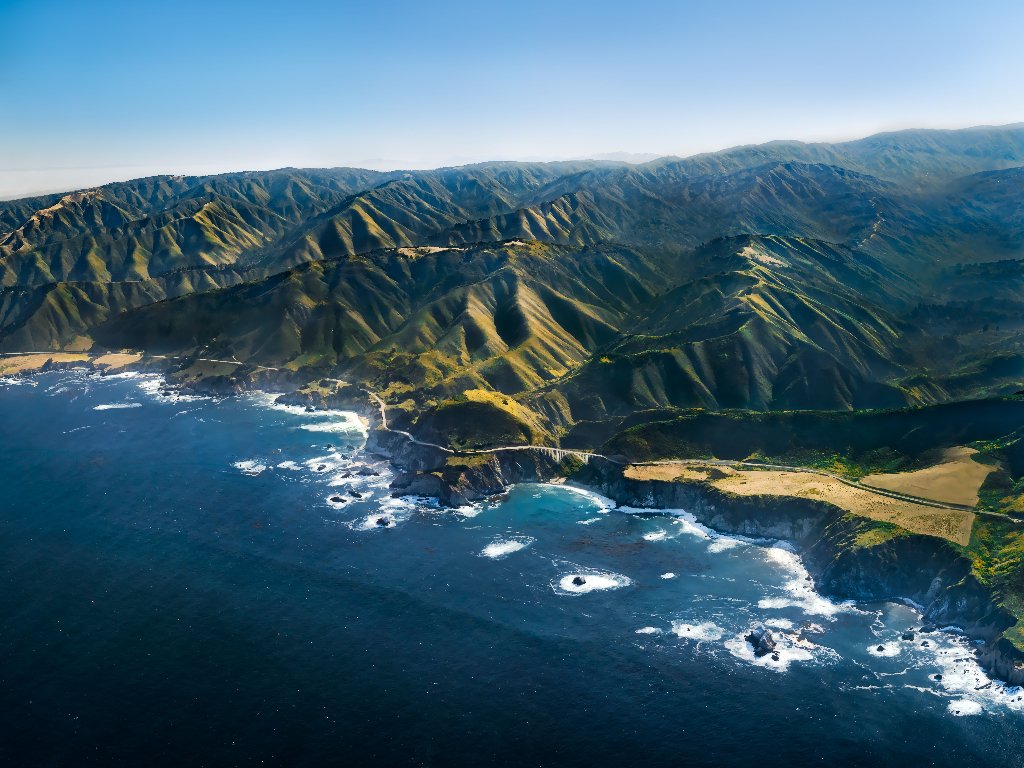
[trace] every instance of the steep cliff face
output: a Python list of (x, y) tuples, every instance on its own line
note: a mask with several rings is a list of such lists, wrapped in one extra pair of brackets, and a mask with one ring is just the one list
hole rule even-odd
[(941, 627), (954, 625), (963, 629), (971, 638), (984, 641), (976, 654), (986, 670), (1013, 684), (1024, 684), (1024, 656), (1000, 635), (1016, 621), (995, 604), (991, 591), (972, 576), (970, 560), (955, 546), (941, 539), (901, 532), (876, 537), (877, 525), (816, 500), (778, 497), (740, 497), (726, 494), (702, 482), (639, 480), (624, 478), (621, 465), (596, 459), (583, 466), (569, 461), (557, 461), (538, 451), (512, 451), (457, 457), (431, 447), (413, 443), (398, 433), (373, 428), (366, 449), (388, 456), (401, 471), (391, 486), (396, 495), (416, 494), (437, 497), (443, 505), (460, 506), (503, 492), (510, 484), (565, 478), (598, 491), (623, 506), (653, 509), (684, 509), (705, 525), (721, 532), (758, 538), (783, 539), (796, 545), (820, 592), (836, 598), (869, 601), (908, 599), (923, 607), (924, 623)]
[(863, 534), (872, 528), (872, 522), (848, 515), (826, 503), (806, 499), (735, 497), (698, 482), (637, 481), (624, 478), (616, 466), (590, 466), (575, 477), (623, 505), (665, 509), (686, 509), (702, 523), (722, 532), (749, 536), (784, 539), (795, 544), (821, 592), (837, 598), (864, 601), (910, 599), (923, 608), (924, 622), (940, 627), (954, 625), (963, 629), (970, 637), (984, 641), (976, 655), (986, 670), (1013, 684), (1024, 684), (1024, 656), (1000, 635), (1015, 623), (1015, 619), (994, 603), (992, 592), (972, 575), (970, 560), (956, 546), (937, 538), (915, 535), (895, 535), (874, 541)]

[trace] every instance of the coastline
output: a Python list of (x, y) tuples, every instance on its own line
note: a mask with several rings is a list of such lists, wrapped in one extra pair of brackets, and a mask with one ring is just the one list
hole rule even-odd
[(862, 602), (899, 601), (919, 607), (926, 631), (960, 630), (973, 643), (975, 658), (986, 673), (1011, 686), (1024, 685), (1024, 655), (1001, 635), (1016, 620), (995, 603), (991, 589), (973, 577), (970, 560), (951, 543), (938, 537), (910, 533), (867, 544), (861, 537), (871, 533), (873, 521), (853, 515), (826, 501), (790, 496), (742, 496), (724, 492), (705, 482), (693, 480), (635, 480), (624, 477), (623, 465), (595, 458), (585, 463), (553, 459), (539, 451), (492, 453), (487, 460), (465, 464), (374, 424), (368, 435), (366, 450), (387, 458), (398, 471), (391, 487), (394, 495), (412, 494), (435, 497), (444, 506), (457, 507), (500, 494), (516, 483), (563, 481), (606, 497), (620, 507), (655, 510), (686, 509), (700, 523), (719, 533), (790, 542), (804, 563), (818, 591), (832, 599)]
[(95, 364), (106, 355), (75, 355), (73, 360), (52, 360), (62, 353), (51, 353), (51, 358), (29, 371), (18, 371), (14, 378), (28, 377), (31, 373), (87, 366), (102, 375), (132, 371), (163, 374), (166, 386), (182, 393), (222, 397), (260, 389), (281, 403), (310, 409), (353, 411), (366, 429), (365, 451), (389, 461), (397, 472), (390, 488), (392, 495), (435, 497), (442, 506), (456, 508), (501, 494), (516, 483), (562, 481), (605, 496), (621, 507), (656, 510), (685, 509), (700, 523), (719, 533), (791, 542), (821, 593), (833, 599), (866, 602), (888, 600), (903, 601), (920, 607), (926, 627), (959, 630), (975, 643), (974, 655), (985, 672), (1010, 685), (1024, 685), (1024, 655), (1000, 635), (1016, 621), (995, 603), (990, 589), (972, 576), (970, 561), (950, 543), (934, 536), (907, 533), (866, 547), (857, 542), (872, 521), (850, 514), (828, 501), (783, 495), (743, 496), (725, 492), (702, 480), (630, 479), (623, 474), (626, 465), (595, 456), (587, 460), (538, 450), (480, 452), (470, 457), (458, 456), (383, 425), (380, 411), (363, 390), (339, 381), (299, 382), (287, 372), (247, 371), (245, 376), (189, 378), (172, 369), (172, 359), (141, 356), (113, 367)]

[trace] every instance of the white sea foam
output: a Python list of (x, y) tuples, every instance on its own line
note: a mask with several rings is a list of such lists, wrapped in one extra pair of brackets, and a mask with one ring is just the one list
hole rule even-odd
[[(612, 590), (630, 585), (632, 581), (629, 577), (619, 574), (609, 572), (581, 571), (566, 575), (555, 581), (551, 585), (555, 592), (563, 594), (570, 594), (574, 595), (583, 594), (595, 591)], [(573, 581), (578, 577), (584, 580), (584, 584), (577, 584)]]
[(140, 390), (152, 398), (160, 401), (179, 402), (189, 402), (213, 399), (206, 396), (191, 394), (185, 394), (176, 388), (166, 389), (167, 385), (166, 381), (160, 374), (146, 374), (138, 373), (136, 385)]
[(708, 552), (713, 553), (717, 553), (729, 550), (739, 546), (741, 542), (739, 540), (726, 536), (717, 536), (708, 546)]
[(520, 537), (500, 538), (493, 541), (485, 547), (480, 553), (482, 556), (494, 559), (499, 559), (525, 548), (531, 544), (534, 540), (534, 538), (522, 536)]
[(605, 518), (599, 517), (590, 518), (583, 520), (577, 521), (577, 524), (584, 525), (591, 525), (604, 519)]
[(678, 509), (659, 509), (628, 507), (619, 507), (619, 511), (628, 514), (655, 514), (664, 515), (671, 518), (673, 524), (677, 526), (681, 532), (699, 539), (710, 540), (726, 539), (730, 538), (717, 533), (697, 521), (694, 515), (686, 510)]
[(124, 403), (111, 403), (94, 406), (93, 410), (98, 411), (125, 409), (131, 409), (141, 407), (142, 404), (137, 402), (128, 402)]
[(355, 412), (331, 409), (307, 411), (305, 406), (277, 402), (278, 395), (265, 392), (253, 392), (248, 396), (260, 406), (305, 419), (311, 420), (314, 422), (300, 425), (301, 429), (312, 432), (325, 433), (333, 433), (366, 436), (367, 432), (366, 426)]
[(960, 699), (949, 702), (947, 709), (953, 716), (968, 716), (981, 714), (984, 710), (983, 706), (978, 702), (968, 699)]
[(872, 645), (867, 648), (868, 653), (873, 656), (885, 658), (898, 656), (903, 650), (898, 642), (889, 642), (885, 643)]
[(762, 622), (765, 626), (785, 630), (792, 629), (794, 625), (793, 622), (787, 619), (779, 618), (771, 618), (765, 620)]
[(787, 545), (780, 543), (764, 550), (767, 559), (789, 573), (792, 577), (782, 586), (786, 596), (761, 598), (758, 603), (759, 608), (767, 610), (794, 607), (799, 609), (806, 614), (831, 618), (840, 613), (860, 613), (852, 601), (836, 603), (814, 591), (813, 584), (806, 569), (794, 551)]
[(245, 460), (234, 462), (233, 466), (245, 475), (255, 476), (260, 474), (268, 469), (268, 466), (255, 459), (251, 460)]
[[(122, 371), (122, 372), (103, 375), (103, 379), (110, 380), (137, 379), (147, 375), (141, 372), (135, 371)], [(77, 370), (89, 371), (93, 370), (89, 368), (82, 368)]]
[(651, 626), (646, 626), (635, 630), (635, 634), (644, 635), (651, 635), (662, 634), (662, 630), (658, 628)]
[(326, 455), (314, 457), (302, 462), (305, 467), (311, 471), (321, 473), (330, 473), (346, 469), (350, 469), (354, 466), (352, 461), (336, 453), (331, 453)]
[(676, 574), (672, 572), (667, 572), (660, 575), (660, 579), (668, 580), (676, 578)]
[(673, 622), (672, 626), (672, 630), (679, 638), (690, 639), (700, 641), (716, 641), (721, 639), (725, 635), (725, 630), (721, 627), (711, 622), (705, 622), (697, 624), (691, 624), (683, 622)]
[(989, 677), (977, 662), (970, 643), (964, 636), (945, 633), (928, 633), (917, 637), (919, 641), (930, 643), (926, 648), (916, 644), (915, 649), (925, 652), (922, 667), (938, 668), (942, 678), (936, 683), (941, 691), (951, 696), (958, 696), (959, 700), (951, 703), (950, 713), (955, 714), (952, 704), (956, 704), (960, 715), (977, 714), (984, 710), (1006, 709), (1024, 712), (1024, 690), (1019, 686), (1011, 686)]
[(301, 429), (311, 432), (349, 434), (366, 436), (366, 427), (356, 417), (355, 421), (348, 420), (324, 422), (302, 425)]
[(369, 515), (351, 522), (348, 525), (355, 530), (368, 531), (392, 528), (408, 520), (424, 501), (421, 497), (407, 496), (409, 497), (387, 497), (380, 500), (377, 509)]
[(650, 542), (653, 542), (665, 540), (667, 537), (667, 533), (664, 531), (658, 531), (654, 532), (651, 532), (643, 535), (643, 539)]
[(289, 460), (281, 462), (276, 465), (278, 468), (293, 471), (299, 471), (303, 468), (297, 462)]
[(589, 499), (592, 503), (601, 508), (602, 512), (615, 509), (617, 505), (614, 501), (591, 490), (563, 483), (549, 483), (548, 486), (573, 493)]
[(764, 655), (759, 657), (755, 655), (753, 647), (746, 639), (748, 632), (744, 632), (725, 641), (724, 645), (731, 655), (749, 663), (755, 665), (778, 672), (786, 672), (793, 662), (807, 662), (814, 661), (817, 654), (830, 651), (808, 641), (796, 639), (784, 634), (775, 636), (776, 646), (774, 653)]

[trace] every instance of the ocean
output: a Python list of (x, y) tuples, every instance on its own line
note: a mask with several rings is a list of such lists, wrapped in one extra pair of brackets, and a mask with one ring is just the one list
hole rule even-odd
[[(973, 659), (970, 642), (953, 631), (900, 637), (922, 625), (913, 605), (839, 603), (817, 593), (797, 554), (786, 543), (722, 536), (701, 526), (685, 511), (622, 510), (591, 492), (557, 485), (519, 485), (500, 499), (456, 510), (440, 509), (430, 499), (390, 498), (388, 463), (363, 453), (361, 427), (352, 414), (280, 406), (261, 393), (219, 400), (164, 395), (156, 375), (101, 376), (73, 369), (0, 384), (0, 735), (0, 764), (23, 765), (679, 766), (1024, 766), (1024, 693), (987, 679)], [(778, 639), (777, 657), (756, 657), (743, 636), (761, 624)]]

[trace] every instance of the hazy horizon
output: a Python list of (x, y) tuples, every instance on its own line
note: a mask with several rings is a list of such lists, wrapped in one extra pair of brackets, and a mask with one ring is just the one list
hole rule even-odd
[(1024, 22), (1024, 5), (1003, 0), (976, 3), (967, 14), (958, 3), (910, 1), (894, 7), (880, 0), (829, 6), (798, 0), (766, 6), (749, 0), (733, 0), (715, 5), (640, 0), (627, 6), (612, 2), (544, 4), (533, 0), (483, 7), (459, 0), (423, 5), (392, 0), (366, 6), (307, 1), (283, 7), (269, 3), (96, 3), (0, 1), (0, 24), (11, 33), (0, 51), (0, 96), (9, 107), (0, 127), (0, 199), (67, 190), (162, 173), (201, 174), (286, 167), (430, 168), (494, 160), (568, 160), (617, 152), (683, 156), (775, 140), (842, 141), (905, 128), (957, 128), (1014, 123), (1024, 119), (1018, 74), (1024, 70), (1024, 51), (1013, 37)]
[[(835, 139), (799, 139), (780, 137), (687, 153), (676, 152), (656, 153), (613, 151), (573, 157), (521, 157), (451, 158), (451, 162), (442, 162), (435, 164), (390, 164), (380, 158), (369, 158), (360, 163), (337, 163), (329, 165), (304, 165), (288, 164), (263, 167), (191, 166), (169, 169), (158, 166), (128, 166), (32, 169), (12, 172), (8, 169), (0, 169), (10, 175), (0, 179), (0, 200), (10, 200), (79, 190), (158, 175), (174, 175), (199, 176), (241, 172), (263, 172), (289, 168), (330, 168), (347, 167), (381, 171), (428, 170), (493, 162), (529, 162), (604, 161), (640, 164), (667, 157), (690, 157), (695, 155), (725, 151), (743, 146), (753, 146), (780, 141), (791, 141), (808, 144), (853, 141), (880, 134), (912, 130), (966, 130), (986, 128), (1006, 128), (1022, 124), (1018, 121), (1001, 125), (979, 125), (926, 128), (908, 127), (878, 131), (863, 136)], [(17, 179), (19, 173), (24, 178), (34, 178), (54, 174), (66, 179), (82, 179), (81, 183), (9, 193), (3, 192), (10, 178)]]

